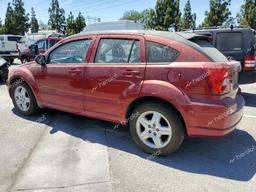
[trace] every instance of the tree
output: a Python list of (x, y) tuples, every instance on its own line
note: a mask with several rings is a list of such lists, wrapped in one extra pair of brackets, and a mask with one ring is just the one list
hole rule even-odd
[(15, 30), (16, 31), (11, 34), (15, 34), (24, 35), (29, 29), (30, 24), (29, 23), (29, 14), (26, 14), (25, 11), (24, 4), (23, 0), (13, 0), (13, 8), (14, 6), (11, 16), (12, 16), (11, 20), (13, 21), (11, 22)]
[(52, 0), (51, 6), (48, 10), (49, 15), (49, 19), (48, 24), (52, 30), (57, 30), (59, 32), (63, 32), (64, 34), (65, 28), (65, 13), (64, 9), (60, 8), (58, 0)]
[(190, 0), (187, 0), (186, 4), (185, 5), (184, 12), (182, 20), (182, 28), (185, 29), (191, 29), (195, 28), (196, 15), (195, 13), (193, 14), (192, 15), (191, 8)]
[(156, 17), (155, 19), (156, 15), (155, 10), (150, 8), (151, 9), (147, 9), (145, 10), (141, 13), (142, 15), (142, 23), (144, 23), (144, 27), (147, 29), (154, 29), (156, 25)]
[(223, 26), (228, 27), (232, 26), (230, 25), (236, 26), (236, 19), (233, 17), (229, 17), (226, 22), (223, 23)]
[(14, 29), (13, 18), (13, 9), (11, 5), (11, 3), (8, 3), (7, 9), (6, 11), (5, 18), (4, 31), (3, 29), (4, 33), (11, 34), (15, 34), (16, 32), (15, 27)]
[(85, 18), (84, 17), (81, 13), (80, 11), (76, 19), (76, 26), (75, 31), (76, 33), (80, 33), (86, 26)]
[(36, 16), (34, 8), (32, 6), (31, 11), (31, 22), (30, 25), (32, 34), (33, 33), (37, 33), (39, 29), (38, 19), (37, 21)]
[(4, 29), (1, 18), (0, 19), (0, 34), (3, 34), (4, 33)]
[(216, 26), (220, 26), (228, 19), (231, 14), (231, 13), (228, 7), (230, 6), (231, 2), (231, 0), (210, 0), (210, 10), (205, 12), (205, 14), (206, 18), (204, 19), (203, 26), (206, 27)]
[(138, 11), (132, 10), (128, 11), (127, 11), (124, 13), (122, 18), (119, 19), (122, 20), (132, 20), (137, 22), (141, 22), (143, 18), (143, 14)]
[(72, 12), (70, 12), (66, 21), (66, 29), (65, 34), (68, 36), (72, 35), (76, 33), (75, 31), (76, 23), (73, 15)]
[(249, 26), (254, 29), (256, 29), (256, 1), (254, 0), (245, 0), (245, 2), (241, 7), (240, 12), (237, 16), (237, 20), (240, 25), (244, 25)]
[(155, 29), (159, 30), (168, 31), (170, 27), (171, 28), (174, 28), (176, 31), (179, 30), (180, 25), (180, 21), (181, 15), (179, 8), (179, 0), (157, 0), (155, 10), (155, 25), (156, 23)]

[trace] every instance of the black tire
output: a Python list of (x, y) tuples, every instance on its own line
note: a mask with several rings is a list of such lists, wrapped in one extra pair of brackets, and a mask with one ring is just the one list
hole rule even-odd
[[(152, 155), (168, 155), (174, 152), (179, 148), (183, 141), (185, 136), (185, 128), (180, 117), (176, 112), (176, 111), (169, 107), (161, 103), (152, 103), (146, 102), (148, 103), (144, 103), (139, 106), (134, 110), (129, 123), (130, 133), (133, 140), (141, 149), (148, 153)], [(140, 138), (136, 130), (136, 124), (141, 114), (142, 114), (148, 111), (154, 111), (159, 113), (165, 117), (168, 120), (171, 127), (172, 135), (170, 140), (167, 145), (161, 148), (152, 148), (145, 144)]]
[(23, 64), (29, 62), (29, 60), (27, 56), (22, 56), (21, 59), (21, 63)]
[[(16, 110), (21, 114), (27, 116), (28, 116), (32, 115), (40, 111), (40, 109), (37, 104), (36, 99), (31, 89), (26, 83), (17, 81), (12, 84), (13, 86), (11, 90), (11, 97)], [(14, 96), (15, 98), (15, 90), (20, 86), (26, 89), (28, 95), (30, 99), (30, 103), (28, 109), (29, 110), (24, 111), (19, 108), (17, 103), (16, 102)]]
[(10, 66), (14, 61), (14, 59), (9, 57), (4, 57), (4, 58), (8, 63)]

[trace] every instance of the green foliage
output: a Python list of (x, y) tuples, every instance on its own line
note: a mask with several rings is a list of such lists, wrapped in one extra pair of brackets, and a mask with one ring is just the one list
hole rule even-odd
[(76, 33), (79, 33), (80, 32), (85, 28), (86, 24), (84, 16), (79, 12), (79, 13), (76, 19), (76, 26), (75, 30), (76, 28)]
[(254, 29), (256, 29), (256, 1), (250, 0), (245, 0), (245, 2), (241, 7), (240, 12), (241, 13), (237, 14), (237, 22), (241, 25), (249, 26)]
[(196, 27), (196, 15), (195, 13), (193, 14), (192, 15), (191, 8), (190, 0), (187, 0), (186, 4), (185, 5), (184, 12), (182, 20), (182, 28), (185, 29), (192, 29)]
[(15, 34), (23, 35), (28, 31), (29, 27), (29, 14), (27, 14), (25, 13), (24, 2), (21, 0), (13, 0), (12, 5), (9, 2), (8, 4), (5, 17), (5, 22), (3, 27), (2, 28), (2, 33)]
[(155, 10), (155, 29), (159, 30), (168, 31), (169, 29), (170, 28), (174, 28), (176, 32), (177, 31), (180, 29), (181, 14), (179, 9), (180, 1), (178, 0), (157, 0)]
[(64, 34), (65, 28), (65, 13), (64, 9), (60, 8), (58, 0), (52, 0), (50, 8), (48, 9), (49, 17), (48, 23), (49, 27), (53, 30), (57, 30), (59, 32), (63, 32)]
[(39, 29), (38, 19), (37, 21), (36, 16), (34, 8), (32, 6), (31, 11), (31, 22), (30, 25), (32, 34), (33, 33), (37, 33)]
[(156, 25), (155, 23), (156, 19), (155, 16), (156, 18), (156, 14), (154, 9), (148, 9), (144, 10), (141, 14), (142, 14), (142, 23), (144, 23), (144, 27), (147, 29), (154, 29)]
[(68, 36), (81, 32), (84, 28), (86, 26), (85, 19), (81, 13), (79, 11), (79, 13), (76, 19), (75, 19), (73, 14), (71, 13), (73, 12), (70, 12), (66, 21), (66, 25), (67, 23), (65, 34)]
[(124, 13), (122, 18), (119, 19), (122, 20), (132, 20), (137, 22), (141, 22), (143, 19), (143, 13), (138, 12), (140, 11), (131, 10), (129, 11), (127, 11)]
[(230, 6), (231, 2), (231, 0), (210, 0), (210, 10), (205, 12), (205, 15), (206, 17), (203, 23), (203, 26), (206, 27), (216, 26), (220, 26), (228, 19), (231, 14), (231, 13), (228, 7)]
[[(12, 23), (16, 30), (16, 34), (23, 35), (28, 31), (30, 26), (29, 23), (29, 14), (26, 14), (25, 11), (24, 4), (23, 0), (13, 0), (13, 8), (14, 6), (13, 13), (13, 23)], [(13, 34), (15, 34), (14, 32)]]

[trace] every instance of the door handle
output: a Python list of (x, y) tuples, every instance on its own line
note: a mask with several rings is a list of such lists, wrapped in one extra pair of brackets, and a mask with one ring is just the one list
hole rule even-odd
[(128, 70), (127, 70), (121, 74), (125, 75), (123, 76), (131, 76), (140, 75), (140, 71)]
[(73, 68), (68, 71), (71, 75), (75, 75), (82, 72), (80, 71), (82, 70), (75, 68)]

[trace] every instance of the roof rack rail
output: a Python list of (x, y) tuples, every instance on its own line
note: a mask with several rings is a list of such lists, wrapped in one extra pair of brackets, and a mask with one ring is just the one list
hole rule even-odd
[(233, 30), (235, 28), (249, 28), (250, 30), (250, 27), (248, 26), (243, 26), (245, 25), (236, 26), (232, 25), (230, 26), (216, 26), (206, 27), (198, 28), (194, 29), (197, 30), (212, 29), (229, 29)]

